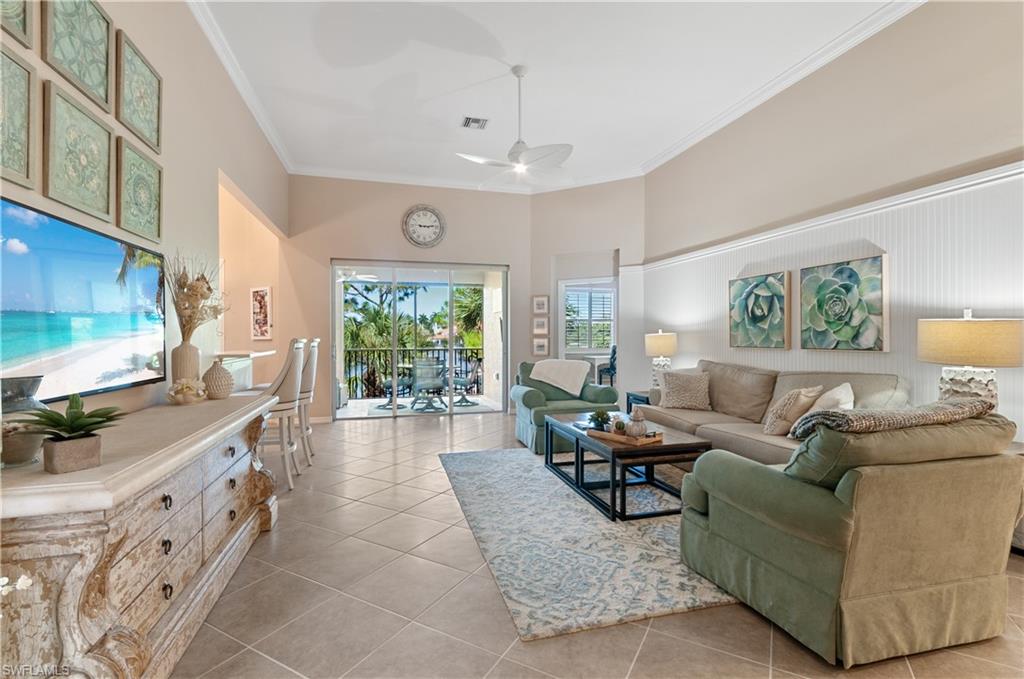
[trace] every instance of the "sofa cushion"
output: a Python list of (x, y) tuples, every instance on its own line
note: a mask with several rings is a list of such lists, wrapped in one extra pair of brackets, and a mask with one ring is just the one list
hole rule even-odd
[(565, 399), (567, 400), (550, 401), (544, 406), (534, 408), (529, 411), (529, 416), (536, 425), (543, 425), (545, 416), (550, 414), (567, 413), (581, 413), (594, 411), (600, 407), (590, 402), (577, 399)]
[(1016, 432), (1016, 425), (1001, 415), (991, 414), (984, 417), (962, 420), (957, 422), (867, 433), (843, 433), (821, 426), (797, 448), (785, 469), (786, 474), (810, 483), (834, 489), (848, 470), (863, 466), (895, 464), (908, 464), (931, 461), (992, 455), (1002, 452), (1011, 443)]
[(751, 421), (760, 422), (772, 397), (778, 372), (744, 366), (700, 360), (697, 367), (710, 374), (710, 399), (713, 410), (745, 419)]
[(817, 386), (823, 386), (826, 391), (848, 382), (854, 391), (854, 408), (897, 408), (905, 406), (909, 399), (909, 383), (899, 376), (892, 374), (833, 372), (812, 372), (786, 371), (779, 374), (774, 388), (773, 402), (781, 398), (793, 389)]
[(660, 376), (663, 386), (661, 405), (667, 408), (683, 408), (707, 411), (711, 409), (709, 398), (709, 376), (706, 372), (696, 375), (669, 372), (665, 371)]
[(578, 399), (580, 394), (571, 394), (559, 388), (547, 383), (530, 378), (533, 369), (534, 363), (530, 362), (521, 362), (518, 367), (518, 383), (522, 385), (536, 389), (543, 393), (545, 397), (548, 401), (558, 401)]
[(748, 422), (741, 423), (720, 423), (701, 426), (696, 431), (696, 435), (711, 441), (713, 448), (729, 451), (741, 456), (767, 465), (782, 464), (790, 459), (799, 442), (782, 436), (764, 434), (761, 424)]
[(706, 411), (687, 409), (677, 409), (651, 405), (637, 405), (634, 409), (641, 409), (647, 420), (677, 430), (692, 434), (702, 425), (712, 423), (747, 423), (750, 421), (744, 419), (714, 411)]

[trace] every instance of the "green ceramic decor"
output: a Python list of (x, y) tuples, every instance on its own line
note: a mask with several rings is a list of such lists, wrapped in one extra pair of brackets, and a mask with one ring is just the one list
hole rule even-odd
[(121, 228), (153, 241), (159, 241), (161, 234), (162, 178), (162, 169), (123, 137), (118, 137), (118, 224)]
[(48, 197), (106, 221), (111, 221), (112, 215), (111, 177), (113, 165), (114, 135), (111, 128), (96, 118), (70, 94), (48, 80), (45, 89), (44, 144), (44, 192)]
[(887, 259), (885, 255), (829, 264), (801, 269), (801, 348), (808, 349), (874, 351), (887, 351), (888, 327)]
[(32, 48), (32, 5), (26, 0), (0, 0), (0, 24), (6, 32), (26, 47)]
[(46, 62), (105, 111), (111, 111), (112, 95), (111, 79), (114, 33), (112, 21), (99, 4), (91, 0), (43, 2), (43, 57)]
[(788, 312), (790, 280), (789, 271), (784, 271), (729, 280), (729, 346), (743, 348), (771, 348), (788, 349), (790, 345), (789, 316)]
[(162, 82), (160, 76), (139, 51), (123, 31), (117, 30), (117, 103), (116, 110), (117, 118), (151, 148), (159, 153), (161, 138), (161, 104)]
[(0, 69), (0, 93), (2, 97), (0, 112), (0, 174), (3, 178), (29, 188), (35, 188), (33, 135), (35, 131), (32, 121), (35, 104), (36, 78), (34, 68), (3, 46)]

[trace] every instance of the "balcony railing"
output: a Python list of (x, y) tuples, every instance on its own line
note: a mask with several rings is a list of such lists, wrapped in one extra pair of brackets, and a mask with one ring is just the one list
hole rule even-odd
[[(344, 373), (350, 399), (384, 398), (390, 395), (390, 384), (393, 373), (392, 349), (344, 348)], [(413, 387), (413, 366), (416, 359), (429, 359), (447, 366), (449, 348), (432, 348), (397, 349), (398, 373), (399, 379), (397, 396), (411, 396)], [(443, 370), (444, 377), (469, 377), (475, 361), (483, 362), (483, 349), (477, 348), (452, 348), (454, 370)], [(469, 388), (470, 393), (479, 393), (481, 372), (478, 371), (477, 380)]]

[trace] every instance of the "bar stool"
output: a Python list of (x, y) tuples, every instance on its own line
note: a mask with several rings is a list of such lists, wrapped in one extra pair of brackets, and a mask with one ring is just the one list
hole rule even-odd
[(291, 472), (293, 468), (297, 476), (300, 474), (295, 458), (296, 445), (293, 429), (293, 419), (299, 419), (299, 398), (305, 339), (293, 338), (285, 357), (285, 362), (279, 374), (264, 392), (265, 395), (277, 395), (279, 400), (268, 413), (269, 425), (276, 425), (276, 437), (271, 427), (260, 444), (261, 452), (266, 445), (278, 445), (289, 489), (294, 488)]
[(309, 342), (301, 375), (298, 408), (299, 426), (300, 430), (299, 434), (308, 466), (312, 466), (312, 456), (316, 454), (313, 449), (310, 410), (313, 401), (316, 379), (319, 338), (314, 338)]

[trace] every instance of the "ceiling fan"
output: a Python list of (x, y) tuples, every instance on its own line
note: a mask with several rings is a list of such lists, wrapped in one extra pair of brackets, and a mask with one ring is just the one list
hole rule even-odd
[(477, 164), (493, 167), (504, 168), (520, 175), (525, 174), (528, 170), (539, 169), (543, 170), (559, 168), (572, 153), (574, 147), (570, 144), (552, 144), (534, 147), (530, 147), (522, 140), (522, 80), (526, 73), (526, 66), (516, 65), (510, 69), (517, 82), (518, 117), (517, 122), (517, 139), (507, 153), (507, 160), (499, 160), (471, 154), (455, 153), (461, 158)]

